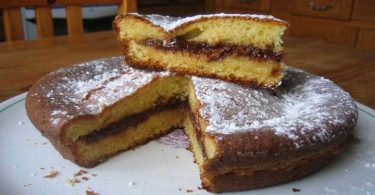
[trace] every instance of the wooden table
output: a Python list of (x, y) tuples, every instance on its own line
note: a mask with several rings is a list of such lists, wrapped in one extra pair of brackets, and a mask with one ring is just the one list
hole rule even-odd
[[(83, 36), (70, 38), (66, 37), (58, 37), (33, 41), (22, 41), (10, 43), (0, 43), (0, 100), (1, 101), (26, 91), (37, 79), (46, 74), (61, 67), (90, 60), (112, 56), (121, 55), (121, 49), (120, 44), (116, 41), (112, 32), (89, 33)], [(375, 51), (370, 51), (351, 48), (344, 46), (331, 44), (315, 41), (292, 38), (286, 38), (287, 55), (285, 61), (289, 65), (301, 68), (313, 73), (327, 77), (335, 82), (351, 94), (355, 100), (375, 109)]]

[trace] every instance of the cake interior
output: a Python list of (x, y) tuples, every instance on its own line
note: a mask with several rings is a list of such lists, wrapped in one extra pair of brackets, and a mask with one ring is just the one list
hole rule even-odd
[(169, 77), (161, 77), (156, 79), (152, 82), (136, 91), (135, 93), (119, 101), (111, 107), (104, 110), (100, 116), (96, 117), (86, 117), (76, 121), (67, 126), (64, 132), (63, 137), (64, 142), (71, 143), (76, 141), (79, 137), (87, 135), (94, 131), (101, 129), (120, 120), (135, 114), (145, 112), (161, 104), (166, 104), (172, 100), (179, 101), (184, 101), (186, 96), (186, 90), (185, 90), (188, 80), (185, 76), (171, 76)]
[[(75, 161), (82, 166), (91, 167), (96, 165), (114, 155), (122, 151), (138, 146), (163, 135), (177, 128), (185, 128), (190, 138), (191, 145), (191, 149), (199, 166), (202, 167), (205, 161), (215, 156), (215, 142), (214, 138), (207, 135), (201, 130), (193, 127), (191, 118), (195, 114), (197, 118), (198, 103), (195, 98), (191, 80), (186, 77), (176, 75), (172, 76), (159, 78), (140, 89), (131, 96), (125, 98), (106, 110), (97, 118), (86, 118), (78, 120), (69, 125), (64, 132), (67, 139), (66, 144), (74, 151)], [(188, 109), (187, 102), (189, 102), (191, 110), (189, 115), (186, 114)], [(200, 122), (199, 126), (203, 128), (204, 123)]]
[(131, 124), (126, 124), (122, 127), (116, 128), (111, 133), (106, 132), (106, 128), (103, 129), (104, 134), (97, 134), (93, 135), (91, 134), (82, 137), (77, 140), (74, 145), (76, 153), (77, 153), (78, 161), (87, 166), (91, 167), (96, 165), (119, 152), (141, 145), (149, 141), (157, 138), (168, 133), (172, 130), (182, 127), (185, 113), (185, 107), (181, 105), (177, 105), (173, 107), (165, 108), (145, 114), (146, 113), (141, 114), (141, 120)]
[(96, 117), (88, 117), (75, 120), (64, 129), (64, 133), (63, 142), (74, 151), (75, 161), (79, 164), (86, 167), (91, 167), (103, 161), (117, 153), (147, 142), (147, 141), (168, 133), (171, 130), (182, 126), (185, 114), (186, 86), (189, 79), (184, 76), (171, 76), (167, 77), (161, 77), (157, 78), (145, 86), (139, 89), (132, 95), (121, 100), (114, 105), (104, 110), (102, 114)]
[[(191, 51), (183, 50), (172, 50), (160, 49), (157, 47), (147, 45), (134, 41), (130, 41), (125, 44), (124, 54), (130, 62), (130, 64), (134, 64), (137, 66), (146, 68), (151, 66), (156, 69), (166, 69), (191, 74), (215, 77), (226, 80), (230, 80), (241, 83), (251, 83), (255, 85), (259, 85), (272, 86), (280, 81), (283, 75), (284, 66), (278, 61), (271, 59), (257, 60), (247, 56), (228, 55), (219, 60), (210, 60), (210, 55), (193, 55)], [(225, 51), (217, 55), (224, 55)]]

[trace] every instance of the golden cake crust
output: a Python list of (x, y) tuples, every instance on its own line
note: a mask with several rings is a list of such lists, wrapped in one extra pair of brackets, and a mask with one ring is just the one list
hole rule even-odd
[[(342, 146), (335, 146), (326, 148), (318, 152), (307, 155), (297, 158), (293, 158), (280, 162), (272, 163), (268, 163), (263, 166), (246, 169), (238, 169), (234, 171), (223, 174), (217, 173), (219, 174), (212, 173), (201, 175), (204, 187), (213, 192), (224, 192), (246, 190), (275, 185), (298, 179), (308, 175), (316, 171), (331, 161), (339, 151)], [(207, 183), (207, 177), (211, 179)]]

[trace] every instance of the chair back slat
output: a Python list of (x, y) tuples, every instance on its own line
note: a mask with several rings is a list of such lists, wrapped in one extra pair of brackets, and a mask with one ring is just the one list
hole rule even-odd
[(20, 8), (8, 8), (10, 9), (3, 10), (3, 16), (6, 41), (24, 40), (23, 26), (22, 22), (22, 18)]
[(41, 38), (50, 37), (54, 36), (53, 21), (52, 16), (52, 12), (50, 7), (48, 6), (41, 6), (35, 8), (35, 16), (36, 18), (38, 38)]
[(11, 0), (0, 3), (0, 7), (3, 11), (3, 16), (6, 41), (24, 40), (24, 34), (23, 30), (22, 17), (20, 9), (22, 7), (34, 7), (35, 9), (36, 25), (38, 38), (42, 38), (54, 36), (52, 12), (50, 5), (63, 5), (66, 9), (67, 26), (68, 36), (80, 35), (84, 33), (81, 5), (86, 5), (120, 4), (118, 13), (122, 13), (137, 12), (137, 5), (136, 0)]
[(82, 15), (81, 6), (77, 5), (70, 5), (66, 6), (66, 14), (67, 24), (68, 36), (72, 36), (79, 35), (83, 34), (83, 24)]
[(137, 11), (137, 1), (135, 0), (123, 0), (123, 2), (124, 3), (120, 4), (118, 13), (122, 14), (127, 13), (132, 13)]
[[(0, 9), (7, 8), (24, 7), (24, 6), (28, 7), (39, 6), (44, 6), (57, 5), (61, 6), (70, 5), (93, 5), (114, 4), (120, 4), (124, 1), (129, 1), (127, 0), (3, 0), (0, 4)], [(137, 1), (135, 0), (128, 0), (131, 1)]]

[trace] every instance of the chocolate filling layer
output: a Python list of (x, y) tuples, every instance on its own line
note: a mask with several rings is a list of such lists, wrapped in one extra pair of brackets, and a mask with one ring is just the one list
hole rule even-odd
[(224, 44), (210, 45), (206, 43), (202, 42), (189, 42), (185, 40), (181, 39), (175, 39), (167, 41), (164, 41), (152, 39), (147, 39), (143, 41), (142, 40), (141, 44), (159, 49), (173, 51), (186, 51), (192, 53), (196, 55), (206, 55), (210, 61), (214, 61), (221, 60), (228, 56), (247, 56), (260, 61), (266, 60), (270, 60), (281, 61), (281, 60), (285, 54), (283, 51), (279, 52), (275, 52), (269, 47), (265, 49), (261, 49), (250, 45), (246, 46), (242, 46), (233, 44)]
[(117, 122), (111, 124), (106, 127), (79, 138), (80, 140), (88, 143), (92, 143), (97, 141), (107, 136), (119, 133), (120, 132), (124, 129), (133, 126), (135, 126), (144, 121), (150, 116), (156, 113), (157, 112), (167, 110), (171, 110), (180, 107), (186, 107), (186, 103), (185, 102), (181, 102), (180, 100), (173, 99), (166, 103), (160, 104), (150, 110), (145, 111), (131, 116)]

